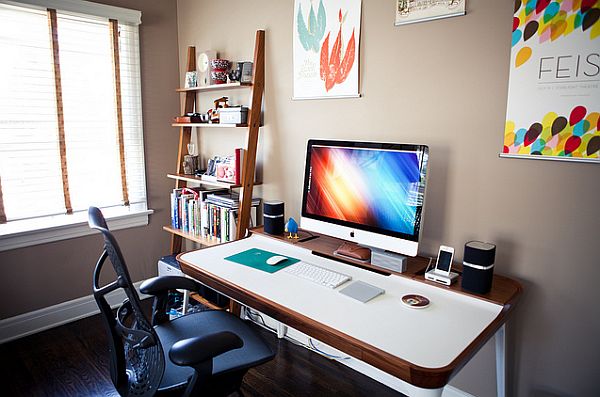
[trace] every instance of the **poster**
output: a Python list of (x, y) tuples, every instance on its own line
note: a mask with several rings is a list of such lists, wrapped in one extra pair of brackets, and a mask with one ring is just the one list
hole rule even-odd
[(465, 15), (465, 0), (396, 0), (396, 13), (395, 26), (426, 21), (437, 19)]
[(361, 12), (361, 0), (295, 0), (294, 7), (293, 40), (293, 72), (294, 76), (293, 99), (307, 99), (351, 97), (359, 97), (359, 76), (358, 72)]
[(594, 0), (516, 0), (513, 23), (511, 61), (506, 122), (502, 157), (517, 157), (579, 161), (600, 162), (600, 42), (600, 1)]

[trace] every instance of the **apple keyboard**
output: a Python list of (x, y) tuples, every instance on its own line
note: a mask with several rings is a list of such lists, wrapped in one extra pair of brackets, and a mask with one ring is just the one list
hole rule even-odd
[(283, 271), (293, 275), (333, 289), (352, 279), (350, 276), (323, 268), (312, 264), (301, 261), (293, 265), (286, 267)]

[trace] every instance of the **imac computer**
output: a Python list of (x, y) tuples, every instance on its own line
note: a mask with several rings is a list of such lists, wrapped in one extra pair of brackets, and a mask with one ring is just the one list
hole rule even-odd
[(339, 238), (372, 248), (408, 256), (416, 256), (421, 228), (428, 159), (428, 147), (423, 145), (325, 140), (308, 140), (301, 217), (301, 228)]

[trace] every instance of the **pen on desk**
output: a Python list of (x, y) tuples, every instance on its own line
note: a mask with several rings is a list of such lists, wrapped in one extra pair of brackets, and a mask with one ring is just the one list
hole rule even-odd
[(318, 237), (319, 236), (310, 236), (303, 238), (300, 239), (296, 242), (304, 242), (309, 241)]

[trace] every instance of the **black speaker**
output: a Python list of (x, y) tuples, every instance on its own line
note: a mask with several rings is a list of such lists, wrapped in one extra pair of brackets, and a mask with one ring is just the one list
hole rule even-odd
[(496, 247), (494, 244), (477, 241), (470, 241), (465, 244), (463, 261), (462, 286), (464, 290), (481, 294), (485, 294), (490, 291), (492, 284)]
[(276, 235), (280, 235), (284, 233), (284, 201), (265, 201), (263, 205), (263, 217), (264, 231), (269, 234)]

